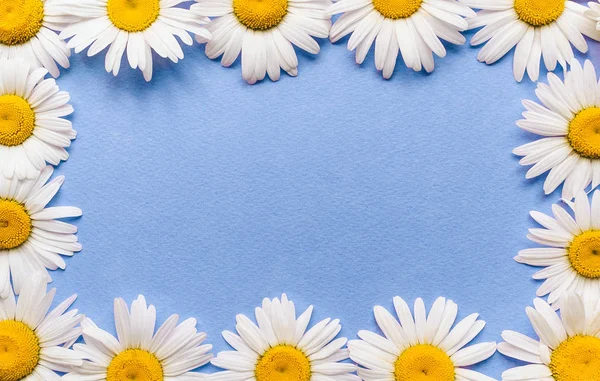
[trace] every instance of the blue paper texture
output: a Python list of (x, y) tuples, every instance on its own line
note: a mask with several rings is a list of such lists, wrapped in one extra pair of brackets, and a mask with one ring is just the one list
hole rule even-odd
[[(459, 306), (459, 318), (478, 311), (487, 325), (477, 341), (500, 341), (501, 330), (510, 329), (534, 335), (524, 312), (540, 283), (530, 279), (536, 268), (518, 264), (512, 259), (520, 249), (535, 246), (524, 237), (535, 222), (527, 215), (530, 210), (549, 212), (552, 203), (559, 201), (560, 189), (547, 197), (542, 192), (543, 177), (529, 182), (512, 149), (535, 138), (514, 125), (523, 110), (521, 99), (535, 99), (535, 83), (513, 81), (511, 53), (492, 67), (476, 61), (479, 48), (448, 46), (448, 57), (437, 60), (433, 74), (413, 73), (399, 61), (392, 79), (386, 82), (374, 68), (372, 51), (362, 66), (355, 64), (353, 53), (346, 50), (347, 39), (334, 45), (323, 39), (319, 56), (299, 53), (300, 76), (249, 86), (242, 80), (239, 61), (229, 70), (206, 58), (201, 45), (185, 48), (186, 59), (175, 65), (158, 58), (152, 83), (145, 83), (140, 72), (130, 70), (125, 60), (118, 78), (104, 72), (103, 56), (74, 55), (71, 67), (57, 80), (62, 90), (70, 91), (75, 112), (71, 120), (79, 134), (70, 150), (71, 158), (55, 171), (66, 176), (66, 183), (53, 204), (81, 206), (85, 215), (76, 222), (84, 251), (67, 260), (67, 271), (52, 272), (60, 299), (77, 292), (76, 308), (113, 333), (113, 298), (121, 296), (129, 303), (141, 292), (157, 307), (159, 323), (174, 313), (198, 319), (198, 329), (208, 332), (215, 353), (228, 348), (219, 332), (234, 329), (236, 313), (251, 315), (262, 299), (287, 293), (300, 311), (314, 304), (313, 323), (326, 317), (341, 318), (344, 336), (355, 339), (358, 329), (376, 330), (372, 309), (377, 304), (392, 308), (392, 296), (400, 295), (410, 303), (422, 296), (429, 307), (438, 295), (453, 299)], [(498, 355), (473, 368), (495, 378), (519, 362)], [(590, 41), (589, 55), (600, 71), (600, 44)]]

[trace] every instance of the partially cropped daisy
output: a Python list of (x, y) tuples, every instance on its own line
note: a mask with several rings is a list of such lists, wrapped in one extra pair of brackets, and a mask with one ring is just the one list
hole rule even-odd
[(471, 46), (486, 43), (478, 55), (478, 60), (490, 64), (496, 62), (516, 46), (514, 57), (514, 76), (517, 81), (522, 81), (526, 70), (532, 82), (539, 78), (541, 57), (548, 71), (553, 71), (559, 62), (564, 68), (574, 60), (574, 53), (571, 45), (584, 54), (588, 47), (583, 35), (600, 41), (600, 32), (595, 29), (594, 22), (584, 16), (586, 7), (573, 1), (563, 0), (460, 0), (465, 4), (483, 10), (475, 17), (469, 19), (469, 29), (485, 26), (472, 37)]
[(517, 125), (526, 131), (542, 136), (543, 138), (516, 148), (513, 152), (519, 156), (525, 157), (519, 162), (523, 165), (533, 165), (526, 174), (526, 178), (534, 178), (550, 170), (544, 184), (544, 190), (546, 194), (552, 193), (563, 181), (562, 197), (569, 200), (578, 192), (584, 189), (591, 183), (594, 188), (600, 184), (600, 89), (594, 67), (590, 61), (586, 61), (583, 69), (577, 60), (572, 62), (571, 71), (567, 72), (563, 83), (553, 72), (548, 74), (548, 85), (539, 83), (536, 93), (542, 104), (527, 100), (522, 103), (528, 110), (522, 115), (526, 118), (518, 121)]
[(204, 26), (209, 20), (196, 12), (177, 6), (187, 0), (56, 0), (64, 3), (64, 8), (71, 14), (78, 17), (80, 21), (64, 29), (59, 36), (65, 39), (71, 38), (67, 45), (78, 53), (89, 47), (88, 56), (93, 56), (110, 46), (105, 59), (105, 71), (118, 75), (123, 55), (126, 50), (128, 63), (134, 69), (139, 68), (147, 82), (151, 80), (153, 72), (152, 50), (163, 58), (167, 58), (176, 63), (185, 56), (176, 37), (187, 45), (192, 45), (193, 41), (189, 32), (196, 34), (204, 42), (212, 37)]
[(75, 310), (66, 311), (76, 299), (75, 295), (67, 299), (50, 312), (48, 310), (53, 301), (56, 290), (54, 289), (47, 293), (46, 283), (43, 277), (37, 274), (28, 279), (23, 286), (22, 293), (16, 302), (12, 289), (5, 300), (0, 298), (0, 381), (53, 381), (60, 380), (60, 376), (55, 372), (64, 372), (81, 365), (82, 360), (74, 351), (68, 348), (79, 338), (81, 331), (79, 324), (84, 317)]
[(215, 17), (208, 27), (214, 38), (207, 43), (205, 53), (212, 60), (222, 55), (221, 64), (225, 67), (231, 66), (241, 53), (242, 76), (248, 83), (253, 84), (264, 79), (267, 74), (274, 82), (280, 78), (280, 68), (292, 76), (298, 75), (298, 60), (293, 45), (312, 54), (317, 54), (321, 48), (315, 38), (327, 38), (331, 24), (330, 18), (323, 11), (332, 3), (328, 0), (195, 0), (199, 3), (193, 5), (191, 9), (206, 16)]
[(54, 77), (58, 77), (60, 73), (57, 63), (64, 68), (68, 68), (70, 52), (65, 43), (55, 31), (59, 30), (70, 21), (69, 16), (64, 13), (64, 9), (54, 0), (0, 0), (0, 58), (19, 58), (35, 68), (45, 68)]
[(589, 2), (588, 4), (590, 8), (590, 9), (585, 12), (585, 15), (589, 18), (596, 22), (596, 29), (600, 30), (600, 3), (598, 2)]
[(236, 328), (238, 335), (228, 331), (223, 331), (223, 337), (236, 350), (220, 352), (212, 363), (217, 366), (228, 370), (212, 374), (210, 379), (216, 381), (326, 381), (361, 381), (358, 377), (351, 373), (355, 371), (355, 365), (339, 362), (348, 358), (348, 352), (343, 348), (347, 340), (343, 338), (336, 338), (341, 328), (338, 320), (325, 319), (307, 330), (313, 310), (312, 305), (297, 318), (294, 304), (284, 294), (281, 299), (264, 299), (262, 306), (255, 309), (257, 325), (247, 317), (241, 314), (236, 317)]
[(15, 291), (19, 295), (25, 280), (38, 271), (46, 274), (46, 282), (51, 280), (45, 268), (55, 270), (59, 268), (64, 269), (66, 265), (61, 255), (71, 256), (82, 249), (77, 240), (75, 227), (58, 219), (81, 216), (82, 211), (78, 208), (68, 206), (46, 207), (59, 190), (64, 181), (64, 176), (59, 176), (46, 183), (54, 171), (49, 165), (33, 180), (10, 180), (0, 176), (0, 297), (6, 298), (11, 288), (10, 283), (11, 275)]
[(422, 299), (416, 299), (414, 307), (414, 317), (405, 301), (399, 297), (394, 297), (394, 305), (399, 321), (383, 307), (377, 305), (374, 309), (375, 319), (384, 336), (370, 331), (359, 331), (360, 340), (349, 341), (350, 358), (361, 366), (357, 372), (363, 381), (391, 380), (402, 381), (416, 380), (423, 381), (457, 381), (464, 380), (493, 381), (493, 379), (465, 367), (484, 361), (496, 352), (496, 343), (492, 342), (479, 343), (465, 348), (480, 332), (485, 327), (485, 321), (477, 320), (478, 314), (470, 315), (454, 326), (458, 308), (456, 304), (444, 298), (437, 298), (428, 315)]
[(0, 176), (35, 179), (48, 163), (57, 165), (63, 160), (67, 160), (69, 155), (65, 148), (70, 146), (71, 142), (77, 135), (70, 122), (63, 118), (73, 112), (72, 106), (67, 103), (71, 97), (67, 92), (59, 90), (54, 79), (43, 79), (48, 72), (42, 68), (30, 71), (30, 65), (20, 60), (0, 60)]
[(540, 299), (534, 300), (534, 308), (527, 307), (526, 312), (539, 340), (533, 339), (520, 333), (512, 331), (504, 331), (501, 337), (506, 341), (497, 345), (500, 353), (530, 364), (513, 368), (504, 372), (502, 376), (503, 381), (526, 381), (530, 380), (557, 381), (597, 381), (600, 376), (600, 315), (595, 305), (584, 303), (578, 295), (570, 294), (565, 296), (560, 312), (560, 316), (544, 301)]
[(340, 0), (326, 11), (328, 15), (344, 13), (331, 28), (330, 38), (333, 43), (349, 34), (348, 50), (356, 50), (356, 62), (361, 65), (370, 49), (371, 45), (375, 42), (375, 63), (377, 70), (382, 71), (384, 78), (388, 79), (392, 76), (399, 51), (406, 66), (416, 71), (424, 69), (428, 72), (434, 71), (434, 62), (433, 53), (440, 57), (445, 57), (446, 51), (441, 39), (456, 44), (465, 44), (465, 39), (461, 32), (467, 29), (468, 23), (462, 16), (474, 16), (476, 12), (455, 0)]
[(533, 275), (534, 279), (546, 279), (537, 292), (537, 296), (543, 296), (549, 294), (548, 303), (557, 305), (562, 295), (569, 292), (576, 293), (594, 301), (600, 297), (600, 191), (594, 191), (591, 207), (586, 193), (579, 193), (573, 202), (567, 202), (573, 212), (574, 218), (564, 209), (558, 205), (552, 205), (553, 217), (535, 211), (531, 211), (532, 218), (544, 228), (529, 229), (528, 239), (545, 247), (527, 249), (520, 251), (515, 258), (517, 262), (545, 268)]
[(62, 381), (127, 381), (131, 380), (150, 381), (186, 381), (204, 379), (205, 375), (191, 371), (208, 363), (212, 356), (209, 352), (212, 345), (201, 345), (206, 337), (205, 333), (196, 331), (196, 319), (190, 318), (178, 324), (179, 315), (171, 315), (160, 328), (155, 331), (156, 317), (156, 308), (152, 305), (148, 306), (144, 297), (140, 295), (132, 304), (130, 312), (123, 298), (115, 299), (114, 310), (117, 338), (96, 326), (90, 318), (82, 321), (84, 344), (75, 344), (74, 349), (84, 360), (83, 365), (63, 377)]

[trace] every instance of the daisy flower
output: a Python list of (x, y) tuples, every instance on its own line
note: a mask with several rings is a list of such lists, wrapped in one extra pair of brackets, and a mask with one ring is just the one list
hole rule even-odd
[(472, 37), (471, 46), (486, 43), (478, 55), (478, 60), (490, 64), (496, 62), (516, 46), (514, 57), (514, 76), (517, 81), (522, 81), (526, 70), (532, 82), (538, 80), (540, 69), (540, 62), (542, 57), (548, 71), (553, 71), (559, 62), (564, 68), (574, 60), (574, 54), (571, 45), (584, 54), (588, 47), (583, 35), (600, 41), (600, 32), (595, 29), (594, 22), (584, 16), (586, 7), (573, 1), (561, 0), (460, 0), (465, 4), (483, 10), (475, 17), (469, 19), (469, 29), (484, 27)]
[(590, 8), (585, 13), (586, 16), (596, 22), (596, 29), (600, 30), (600, 3), (598, 2), (589, 2), (588, 5)]
[(265, 78), (266, 74), (275, 82), (280, 78), (280, 68), (292, 76), (298, 75), (298, 60), (293, 45), (312, 54), (317, 54), (321, 48), (314, 38), (328, 38), (331, 22), (330, 18), (323, 11), (331, 4), (330, 0), (195, 0), (199, 2), (190, 8), (206, 16), (215, 17), (208, 27), (214, 38), (206, 44), (205, 53), (212, 60), (222, 55), (221, 64), (225, 67), (230, 67), (241, 53), (242, 76), (248, 83), (253, 84)]
[(485, 326), (485, 321), (477, 320), (478, 314), (468, 316), (452, 328), (456, 318), (458, 308), (456, 304), (444, 298), (438, 298), (433, 305), (428, 316), (422, 299), (416, 299), (414, 307), (414, 318), (406, 302), (398, 296), (393, 301), (399, 321), (383, 307), (377, 305), (374, 309), (375, 319), (384, 336), (365, 330), (358, 332), (359, 340), (353, 340), (348, 343), (351, 359), (362, 366), (357, 372), (364, 381), (395, 380), (399, 381), (414, 380), (448, 381), (463, 380), (493, 381), (493, 379), (475, 371), (463, 368), (486, 360), (496, 352), (496, 342), (485, 342), (463, 348), (474, 339)]
[(189, 372), (208, 363), (212, 356), (209, 352), (212, 345), (201, 345), (207, 334), (196, 331), (196, 319), (190, 318), (178, 325), (179, 315), (171, 315), (155, 333), (156, 310), (153, 305), (147, 306), (145, 298), (141, 295), (132, 304), (130, 312), (124, 300), (120, 298), (115, 299), (114, 310), (117, 338), (96, 326), (89, 318), (81, 322), (85, 344), (75, 344), (74, 349), (84, 360), (82, 366), (63, 377), (62, 381), (118, 381), (133, 380), (156, 381), (186, 381), (204, 379), (205, 374)]
[(506, 370), (501, 377), (504, 381), (542, 380), (547, 381), (587, 381), (598, 380), (600, 373), (600, 315), (595, 305), (585, 304), (577, 294), (565, 295), (560, 312), (560, 316), (544, 301), (540, 299), (534, 299), (534, 308), (527, 306), (526, 313), (540, 340), (536, 340), (517, 332), (511, 331), (504, 331), (501, 337), (506, 341), (498, 344), (498, 349), (502, 354), (530, 364)]
[(79, 338), (81, 331), (79, 324), (85, 316), (77, 314), (77, 310), (66, 311), (76, 299), (75, 294), (58, 305), (55, 309), (48, 313), (49, 308), (53, 301), (56, 292), (55, 288), (47, 293), (47, 286), (43, 276), (37, 273), (25, 282), (20, 297), (16, 301), (11, 289), (6, 299), (0, 299), (0, 368), (0, 381), (57, 381), (62, 378), (55, 372), (64, 372), (81, 365), (82, 360), (73, 350), (67, 349)]
[(53, 270), (59, 268), (64, 269), (66, 265), (61, 255), (71, 256), (81, 250), (81, 245), (77, 242), (77, 238), (74, 234), (78, 229), (74, 226), (57, 219), (82, 216), (81, 209), (68, 206), (46, 207), (59, 190), (64, 181), (64, 176), (59, 176), (47, 183), (53, 172), (52, 167), (48, 166), (33, 180), (6, 179), (0, 175), (0, 297), (6, 298), (11, 290), (10, 282), (11, 276), (16, 294), (20, 293), (24, 283), (33, 273), (42, 272), (46, 274), (46, 281), (52, 281), (45, 268)]
[(241, 314), (236, 317), (236, 330), (240, 336), (228, 331), (223, 331), (223, 338), (236, 350), (220, 352), (212, 362), (216, 366), (228, 370), (212, 374), (210, 379), (216, 381), (322, 381), (326, 380), (349, 381), (360, 381), (359, 377), (351, 373), (355, 371), (355, 365), (339, 362), (348, 358), (347, 350), (343, 348), (347, 341), (344, 337), (335, 339), (341, 328), (338, 320), (325, 319), (315, 325), (307, 331), (313, 309), (312, 305), (297, 318), (294, 304), (283, 294), (281, 299), (264, 299), (261, 307), (255, 308), (256, 324), (247, 317)]
[(537, 292), (537, 296), (549, 295), (548, 302), (555, 305), (565, 293), (573, 292), (595, 301), (600, 295), (600, 191), (594, 191), (591, 206), (587, 196), (584, 192), (579, 193), (573, 202), (566, 203), (573, 212), (574, 218), (570, 215), (568, 211), (556, 204), (552, 205), (553, 217), (534, 211), (530, 213), (533, 219), (540, 224), (543, 228), (530, 229), (527, 237), (532, 241), (545, 247), (521, 250), (515, 258), (517, 262), (545, 268), (533, 275), (534, 279), (546, 279)]
[(440, 57), (445, 57), (446, 50), (440, 39), (456, 44), (465, 44), (465, 39), (461, 32), (467, 29), (469, 23), (460, 16), (475, 16), (475, 12), (468, 7), (454, 0), (340, 0), (326, 11), (328, 15), (344, 13), (331, 28), (330, 39), (334, 43), (349, 33), (348, 50), (356, 50), (356, 63), (361, 64), (375, 41), (375, 63), (377, 70), (382, 71), (384, 78), (389, 79), (393, 74), (399, 50), (406, 66), (416, 71), (424, 69), (428, 72), (434, 71), (434, 62), (433, 53)]
[(71, 38), (67, 46), (74, 49), (78, 53), (89, 47), (87, 56), (93, 56), (110, 46), (105, 59), (105, 71), (118, 75), (123, 55), (126, 51), (129, 64), (133, 69), (140, 68), (146, 81), (150, 81), (153, 73), (152, 50), (163, 58), (167, 58), (176, 63), (185, 56), (176, 37), (187, 45), (192, 45), (193, 41), (188, 32), (194, 33), (204, 42), (212, 37), (204, 26), (209, 20), (196, 12), (178, 7), (178, 5), (187, 0), (58, 0), (64, 2), (64, 8), (73, 15), (79, 18), (79, 22), (73, 24), (65, 28), (60, 35), (64, 39)]
[(564, 83), (553, 73), (548, 73), (548, 85), (539, 82), (536, 93), (542, 104), (527, 100), (522, 103), (527, 110), (523, 115), (525, 119), (517, 121), (517, 126), (529, 132), (543, 136), (543, 138), (516, 148), (513, 153), (524, 158), (520, 160), (520, 165), (533, 165), (526, 174), (526, 178), (534, 178), (550, 170), (543, 187), (546, 194), (552, 193), (563, 181), (562, 198), (572, 199), (575, 194), (584, 189), (591, 183), (593, 188), (600, 184), (600, 89), (594, 67), (590, 61), (586, 61), (583, 69), (577, 60), (572, 62), (571, 71), (566, 73)]
[(19, 58), (35, 68), (45, 68), (55, 79), (60, 74), (57, 63), (64, 68), (68, 68), (70, 52), (66, 44), (55, 31), (61, 29), (64, 24), (70, 21), (69, 16), (64, 13), (64, 9), (54, 0), (1, 0), (0, 5), (0, 58)]
[(70, 146), (71, 140), (76, 138), (76, 133), (72, 128), (71, 122), (63, 118), (73, 112), (72, 106), (67, 103), (71, 97), (67, 92), (59, 90), (54, 79), (43, 79), (47, 73), (46, 69), (41, 68), (31, 71), (29, 65), (20, 60), (0, 60), (0, 175), (10, 178), (15, 176), (20, 179), (35, 179), (48, 163), (57, 165), (63, 160), (67, 160), (69, 155), (65, 148)]

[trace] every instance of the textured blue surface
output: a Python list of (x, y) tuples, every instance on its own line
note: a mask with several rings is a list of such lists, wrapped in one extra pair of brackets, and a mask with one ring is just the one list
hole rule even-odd
[[(437, 60), (434, 74), (413, 73), (399, 63), (391, 81), (384, 81), (374, 68), (372, 53), (361, 68), (342, 42), (334, 45), (322, 40), (322, 53), (316, 57), (300, 54), (300, 77), (250, 86), (242, 82), (239, 63), (229, 70), (206, 58), (200, 45), (185, 49), (186, 59), (175, 65), (159, 59), (153, 83), (145, 84), (140, 73), (125, 67), (117, 79), (103, 71), (103, 57), (74, 56), (71, 67), (58, 80), (62, 89), (69, 91), (76, 111), (72, 120), (80, 135), (70, 150), (71, 158), (57, 169), (67, 180), (55, 203), (77, 205), (85, 211), (78, 223), (84, 250), (68, 261), (67, 271), (53, 274), (60, 298), (78, 292), (77, 307), (103, 327), (113, 332), (112, 299), (121, 295), (129, 302), (141, 292), (157, 307), (160, 322), (173, 313), (196, 317), (217, 351), (227, 348), (219, 332), (234, 328), (236, 313), (251, 314), (264, 296), (275, 297), (286, 291), (301, 309), (315, 304), (315, 319), (340, 317), (344, 335), (353, 339), (358, 329), (376, 329), (371, 308), (377, 303), (389, 308), (394, 294), (411, 301), (421, 295), (429, 306), (440, 294), (458, 302), (460, 318), (477, 311), (489, 323), (477, 341), (499, 340), (503, 328), (532, 333), (524, 312), (539, 285), (530, 278), (535, 269), (513, 262), (516, 251), (531, 246), (524, 234), (534, 223), (527, 214), (532, 209), (548, 212), (561, 193), (543, 196), (541, 179), (528, 182), (511, 149), (532, 139), (514, 125), (522, 111), (521, 98), (535, 98), (533, 82), (514, 83), (511, 56), (490, 67), (476, 61), (477, 48), (450, 46), (447, 59)], [(517, 363), (498, 354), (475, 368), (493, 377)], [(600, 45), (590, 42), (592, 60), (600, 65)]]

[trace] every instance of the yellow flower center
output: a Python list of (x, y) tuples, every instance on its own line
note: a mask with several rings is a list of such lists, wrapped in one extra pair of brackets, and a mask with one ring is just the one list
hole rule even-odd
[(233, 12), (241, 24), (253, 30), (259, 30), (263, 31), (274, 27), (281, 23), (284, 18), (287, 14), (288, 8), (288, 0), (233, 0)]
[(163, 381), (163, 369), (161, 364), (154, 354), (144, 350), (138, 349), (128, 349), (118, 354), (111, 362), (108, 367), (107, 372), (106, 381)]
[(389, 19), (401, 19), (410, 17), (420, 9), (423, 0), (372, 0), (373, 5), (375, 9), (383, 16)]
[(40, 347), (38, 338), (34, 331), (22, 322), (11, 320), (0, 321), (0, 380), (5, 381), (18, 381), (30, 375), (38, 364), (40, 357)]
[(0, 43), (6, 45), (19, 45), (29, 41), (31, 38), (35, 37), (42, 27), (44, 18), (44, 5), (42, 0), (0, 0)]
[(557, 20), (564, 13), (566, 0), (515, 0), (514, 4), (514, 8), (519, 18), (526, 23), (533, 26), (542, 26), (547, 25)]
[(576, 115), (570, 123), (567, 138), (573, 150), (583, 157), (591, 159), (600, 159), (600, 108), (596, 107), (592, 107), (583, 110)]
[(442, 350), (436, 346), (425, 344), (420, 344), (408, 348), (402, 352), (395, 363), (395, 381), (455, 381), (455, 367), (449, 356)]
[(279, 345), (268, 350), (259, 360), (256, 366), (255, 373), (256, 381), (310, 381), (311, 377), (311, 368), (310, 361), (304, 353), (298, 349), (294, 347), (286, 345)]
[(0, 250), (14, 249), (24, 243), (29, 238), (32, 228), (31, 219), (27, 211), (23, 205), (13, 200), (4, 199), (0, 199)]
[(567, 249), (568, 257), (573, 268), (581, 276), (589, 278), (600, 278), (600, 230), (589, 230), (580, 234), (573, 239)]
[(108, 15), (114, 26), (122, 30), (133, 33), (144, 31), (156, 21), (160, 12), (160, 0), (108, 0), (107, 7)]
[(32, 135), (35, 125), (35, 114), (28, 102), (16, 95), (0, 95), (0, 145), (9, 146), (14, 146), (19, 145), (26, 141)]
[(598, 380), (600, 373), (600, 339), (593, 336), (573, 336), (562, 342), (552, 353), (549, 367), (555, 381), (584, 381)]

